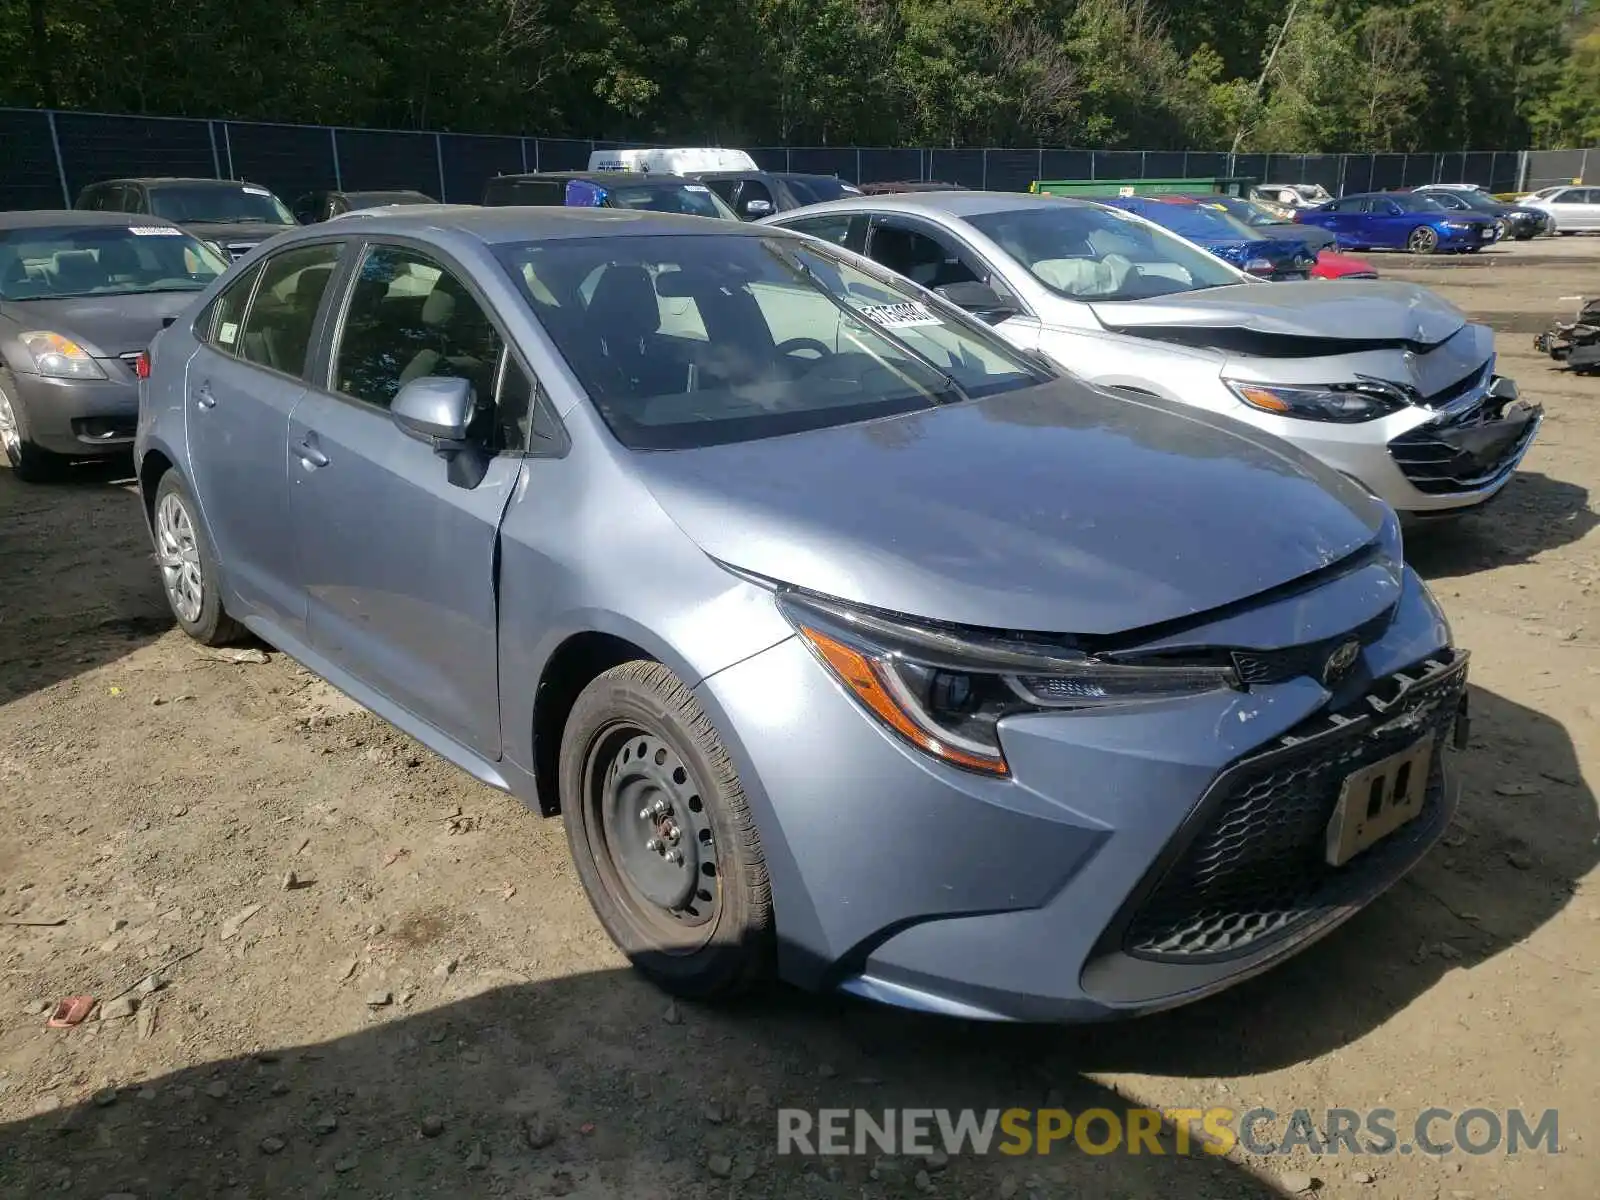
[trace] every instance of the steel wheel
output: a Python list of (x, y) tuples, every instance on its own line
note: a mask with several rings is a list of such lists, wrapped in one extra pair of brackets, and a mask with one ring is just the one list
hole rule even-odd
[(626, 896), (635, 919), (648, 928), (667, 953), (688, 954), (702, 947), (715, 929), (722, 902), (722, 874), (714, 831), (698, 783), (670, 741), (631, 722), (619, 722), (605, 729), (593, 740), (584, 772), (593, 825), (602, 844), (597, 864), (619, 897)]
[(0, 447), (4, 452), (7, 459), (14, 465), (22, 458), (22, 440), (20, 427), (8, 397), (3, 390), (0, 390)]
[(155, 537), (157, 560), (172, 607), (181, 620), (193, 624), (199, 621), (205, 598), (205, 582), (194, 525), (181, 496), (172, 491), (160, 496), (156, 509)]
[(1431, 254), (1437, 249), (1439, 238), (1437, 232), (1428, 226), (1419, 226), (1410, 233), (1407, 243), (1407, 247), (1410, 252), (1418, 254)]

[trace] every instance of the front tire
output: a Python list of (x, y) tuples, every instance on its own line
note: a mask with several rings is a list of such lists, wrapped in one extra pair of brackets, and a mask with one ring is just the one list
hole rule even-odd
[(1436, 252), (1439, 245), (1439, 236), (1435, 230), (1426, 226), (1419, 226), (1410, 233), (1407, 242), (1407, 248), (1409, 252), (1421, 255), (1428, 255)]
[(197, 517), (195, 504), (174, 470), (161, 477), (155, 493), (152, 525), (156, 559), (166, 597), (175, 618), (186, 634), (203, 645), (216, 647), (240, 636), (240, 626), (222, 610), (220, 584), (215, 557)]
[(669, 992), (694, 998), (732, 997), (772, 978), (775, 954), (770, 888), (760, 840), (737, 772), (719, 737), (691, 691), (663, 664), (641, 660), (618, 665), (597, 677), (581, 692), (568, 718), (561, 745), (559, 781), (563, 818), (574, 863), (594, 910), (611, 938), (641, 972)]
[(13, 474), (21, 481), (32, 483), (46, 482), (60, 477), (68, 460), (41, 448), (32, 440), (27, 413), (14, 379), (8, 370), (0, 368), (0, 448), (11, 467)]

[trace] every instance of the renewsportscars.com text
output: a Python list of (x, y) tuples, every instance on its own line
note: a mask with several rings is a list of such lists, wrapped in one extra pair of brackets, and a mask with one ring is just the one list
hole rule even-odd
[(1294, 1153), (1353, 1156), (1560, 1153), (1557, 1110), (1427, 1108), (1403, 1116), (1390, 1108), (1275, 1111), (1264, 1107), (1248, 1109), (1200, 1108), (1091, 1108), (1076, 1113), (1063, 1109), (954, 1110), (950, 1109), (823, 1110), (779, 1109), (777, 1116), (778, 1153), (808, 1155), (925, 1155), (933, 1153), (1024, 1156), (1056, 1153), (1182, 1155), (1197, 1153), (1225, 1155), (1236, 1147), (1262, 1157)]

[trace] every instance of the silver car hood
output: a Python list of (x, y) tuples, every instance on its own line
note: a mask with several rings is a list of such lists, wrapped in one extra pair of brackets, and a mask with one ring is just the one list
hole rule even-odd
[(1250, 283), (1201, 290), (1147, 300), (1093, 303), (1091, 307), (1098, 320), (1109, 329), (1160, 337), (1162, 329), (1235, 329), (1263, 335), (1328, 340), (1405, 343), (1427, 347), (1445, 341), (1466, 323), (1465, 314), (1433, 292), (1412, 284), (1382, 281), (1347, 283), (1312, 280), (1302, 282)]
[(891, 611), (970, 626), (1091, 635), (1122, 632), (1210, 610), (1282, 585), (1334, 563), (1373, 541), (1384, 517), (1382, 507), (1347, 481), (1287, 444), (1194, 409), (1147, 398), (1115, 397), (1077, 382), (1062, 382), (878, 421), (718, 447), (636, 454), (631, 462), (664, 510), (704, 552), (731, 566), (838, 598)]

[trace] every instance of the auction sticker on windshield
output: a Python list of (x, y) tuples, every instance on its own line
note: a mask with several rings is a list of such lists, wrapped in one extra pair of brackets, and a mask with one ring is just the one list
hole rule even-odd
[(184, 231), (180, 228), (163, 226), (129, 226), (129, 233), (138, 236), (166, 236), (181, 237), (186, 236)]
[(918, 302), (902, 302), (891, 304), (868, 306), (859, 310), (860, 314), (868, 320), (885, 328), (904, 328), (943, 325), (943, 321)]

